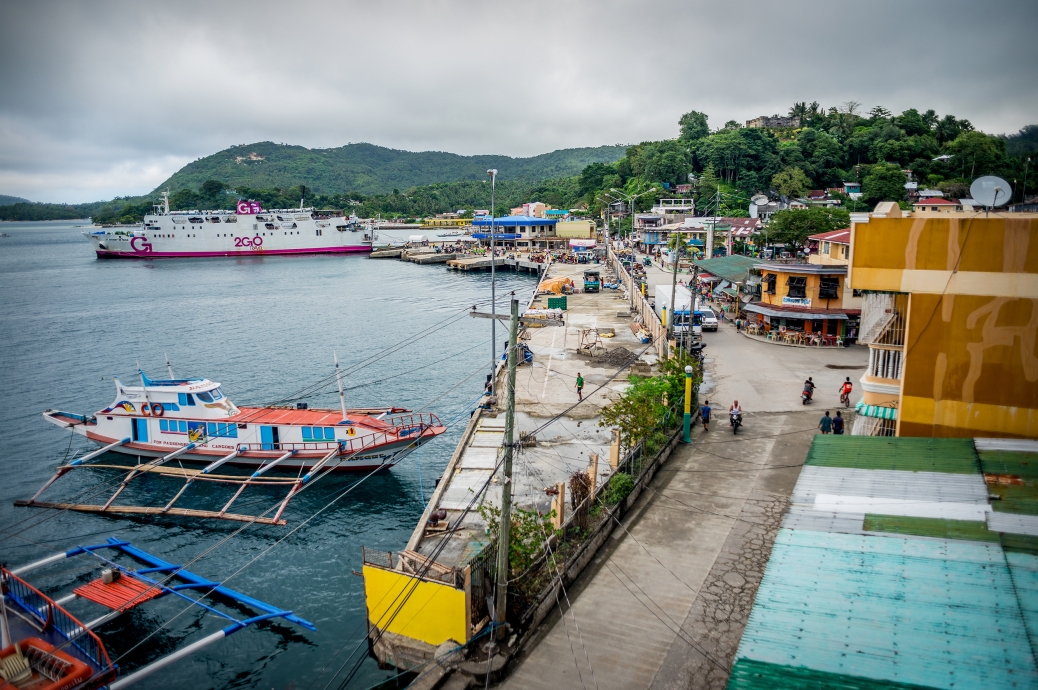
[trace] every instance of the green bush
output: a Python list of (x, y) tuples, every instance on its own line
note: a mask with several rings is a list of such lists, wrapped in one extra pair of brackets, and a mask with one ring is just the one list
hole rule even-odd
[(633, 491), (634, 485), (634, 480), (630, 475), (623, 473), (618, 473), (612, 477), (604, 493), (605, 502), (609, 505), (614, 505), (618, 504), (625, 499)]

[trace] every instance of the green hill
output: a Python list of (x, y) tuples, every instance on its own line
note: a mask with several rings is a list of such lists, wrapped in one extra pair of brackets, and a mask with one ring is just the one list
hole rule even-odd
[(19, 197), (0, 194), (0, 206), (4, 206), (11, 205), (19, 203), (31, 203), (29, 200)]
[(565, 149), (528, 158), (515, 158), (498, 155), (463, 156), (444, 152), (410, 152), (361, 143), (330, 149), (309, 149), (299, 146), (261, 142), (248, 145), (236, 146), (190, 163), (160, 185), (156, 191), (168, 188), (173, 192), (183, 189), (197, 189), (206, 180), (219, 180), (233, 187), (266, 188), (288, 188), (303, 184), (317, 193), (330, 194), (354, 191), (363, 194), (377, 194), (437, 183), (485, 179), (487, 169), (498, 168), (500, 180), (536, 181), (577, 175), (587, 165), (595, 162), (610, 163), (624, 157), (624, 146)]

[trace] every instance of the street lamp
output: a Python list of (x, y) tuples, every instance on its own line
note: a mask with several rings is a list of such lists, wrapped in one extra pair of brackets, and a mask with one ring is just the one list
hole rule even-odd
[(693, 369), (692, 365), (687, 365), (684, 370), (686, 377), (683, 425), (683, 440), (686, 444), (691, 442), (690, 434), (691, 420), (692, 377)]
[[(650, 189), (635, 195), (628, 194), (615, 188), (609, 190), (628, 203), (630, 207), (632, 224), (631, 225), (631, 232), (633, 236), (635, 214), (633, 202), (640, 197), (658, 191), (656, 187)], [(633, 268), (632, 266), (630, 285), (630, 293), (631, 309), (633, 312), (635, 303), (634, 296), (635, 288), (634, 281)]]
[[(497, 169), (488, 169), (487, 174), (491, 177), (492, 187), (491, 220), (491, 273), (492, 277), (491, 290), (492, 295), (491, 314), (496, 314), (496, 278), (495, 265), (496, 261), (495, 242), (495, 192)], [(491, 386), (491, 395), (496, 395), (496, 379), (494, 372), (497, 361), (496, 348), (497, 344), (496, 335), (496, 317), (491, 317), (492, 335)]]

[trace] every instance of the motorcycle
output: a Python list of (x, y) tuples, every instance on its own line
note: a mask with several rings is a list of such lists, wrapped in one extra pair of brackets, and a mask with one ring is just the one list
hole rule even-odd
[(811, 401), (813, 396), (813, 392), (811, 388), (805, 387), (802, 393), (802, 404), (806, 405)]
[(732, 412), (730, 415), (731, 425), (733, 429), (733, 434), (736, 434), (738, 430), (742, 423), (742, 417), (740, 413)]

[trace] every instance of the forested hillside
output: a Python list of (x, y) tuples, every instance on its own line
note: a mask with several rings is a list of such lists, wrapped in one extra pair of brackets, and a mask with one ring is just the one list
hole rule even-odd
[(0, 194), (0, 206), (11, 205), (18, 203), (32, 203), (27, 199), (19, 197)]
[(408, 152), (363, 143), (328, 149), (308, 149), (304, 147), (261, 142), (255, 144), (236, 146), (190, 163), (160, 185), (156, 191), (168, 188), (173, 192), (183, 189), (196, 189), (207, 180), (219, 180), (235, 187), (264, 188), (288, 188), (302, 184), (322, 194), (348, 193), (377, 194), (437, 183), (484, 179), (488, 168), (500, 169), (499, 179), (535, 181), (576, 175), (589, 164), (597, 162), (614, 162), (624, 155), (624, 147), (609, 146), (560, 150), (528, 158), (514, 158), (494, 155), (464, 156), (443, 152)]

